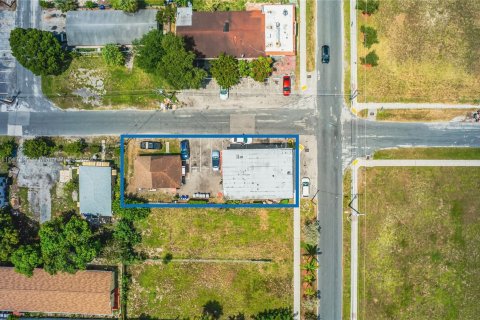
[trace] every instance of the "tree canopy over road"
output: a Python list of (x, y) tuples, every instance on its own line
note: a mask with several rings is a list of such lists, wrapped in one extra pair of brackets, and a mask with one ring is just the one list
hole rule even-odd
[(69, 54), (61, 47), (60, 43), (51, 32), (43, 31), (35, 29), (27, 29), (17, 28), (11, 31), (9, 40), (13, 55), (21, 65), (33, 72), (36, 75), (55, 75), (59, 74), (63, 71), (69, 60)]

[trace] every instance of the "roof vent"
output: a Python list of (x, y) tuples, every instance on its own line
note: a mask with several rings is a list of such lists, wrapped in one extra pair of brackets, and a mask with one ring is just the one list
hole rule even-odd
[(223, 29), (223, 32), (229, 32), (229, 22), (227, 21), (225, 21)]

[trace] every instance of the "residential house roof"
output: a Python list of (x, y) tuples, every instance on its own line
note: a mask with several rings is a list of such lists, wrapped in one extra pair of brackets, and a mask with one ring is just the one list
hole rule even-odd
[(133, 184), (136, 189), (149, 189), (172, 188), (179, 188), (181, 185), (181, 179), (182, 175), (181, 170), (181, 160), (180, 155), (163, 155), (147, 156), (137, 156), (134, 162), (134, 180)]
[(139, 39), (145, 34), (152, 30), (157, 29), (156, 15), (157, 10), (148, 9), (150, 10), (140, 10), (134, 14), (128, 13), (118, 10), (87, 10), (71, 11), (67, 12), (66, 23), (67, 43), (71, 46), (102, 46), (113, 43), (123, 45), (131, 45), (134, 39)]
[(111, 167), (101, 166), (103, 167), (95, 166), (80, 166), (79, 171), (79, 182), (80, 204), (80, 213), (91, 214), (98, 214), (104, 216), (112, 216), (112, 184)]
[(79, 271), (74, 274), (63, 273), (51, 276), (42, 269), (35, 269), (32, 277), (27, 277), (14, 271), (12, 267), (0, 267), (0, 310), (6, 311), (27, 312), (56, 313), (93, 315), (112, 315), (112, 307), (111, 293), (114, 288), (114, 282), (113, 272), (107, 271)]
[(193, 12), (192, 17), (192, 22), (190, 26), (177, 26), (176, 29), (177, 34), (186, 37), (186, 43), (193, 47), (199, 58), (214, 58), (223, 52), (238, 57), (253, 58), (265, 55), (265, 47), (264, 16), (260, 10), (253, 11), (203, 12)]

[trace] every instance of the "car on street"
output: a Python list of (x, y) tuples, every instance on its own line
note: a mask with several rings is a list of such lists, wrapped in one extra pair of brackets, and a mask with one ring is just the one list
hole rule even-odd
[(220, 90), (220, 99), (223, 100), (227, 100), (229, 97), (229, 90), (230, 89), (226, 88), (221, 87)]
[(146, 150), (159, 150), (162, 148), (162, 144), (160, 142), (148, 141), (142, 141), (140, 144), (140, 148)]
[(252, 138), (244, 137), (240, 137), (236, 138), (232, 138), (230, 141), (233, 143), (244, 144), (250, 144), (254, 141), (253, 140)]
[(307, 177), (303, 177), (301, 181), (302, 187), (302, 197), (309, 197), (310, 193), (310, 179)]
[(323, 45), (322, 48), (322, 63), (329, 63), (330, 59), (330, 50), (328, 45)]
[(287, 75), (283, 77), (283, 95), (285, 96), (289, 96), (291, 92), (291, 80), (290, 76)]
[(212, 167), (213, 171), (219, 171), (220, 167), (220, 152), (217, 150), (213, 150), (212, 153)]
[(186, 160), (190, 158), (190, 151), (189, 140), (182, 140), (180, 144), (180, 148), (181, 158), (182, 160)]

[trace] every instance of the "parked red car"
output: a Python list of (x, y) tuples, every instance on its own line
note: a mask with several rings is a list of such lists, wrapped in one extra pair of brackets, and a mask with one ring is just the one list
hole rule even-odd
[(290, 76), (284, 76), (283, 79), (283, 95), (285, 96), (289, 96), (291, 92), (291, 80)]

